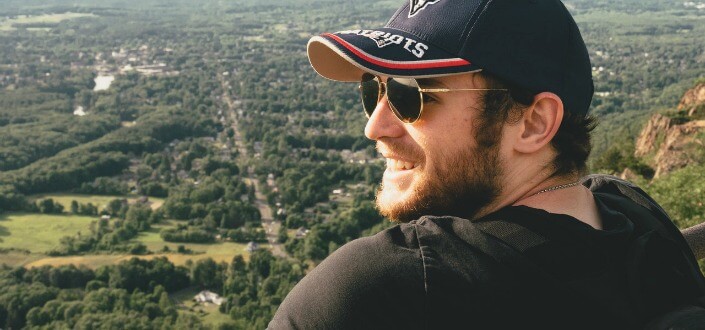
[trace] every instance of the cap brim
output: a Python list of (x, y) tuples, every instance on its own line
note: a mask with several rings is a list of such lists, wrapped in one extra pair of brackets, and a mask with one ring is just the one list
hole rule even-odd
[(379, 75), (401, 77), (425, 78), (480, 71), (480, 68), (475, 66), (466, 59), (456, 57), (441, 49), (423, 42), (419, 37), (399, 30), (388, 28), (382, 28), (375, 30), (356, 30), (322, 34), (310, 39), (307, 46), (307, 51), (310, 62), (316, 72), (322, 76), (331, 80), (352, 82), (359, 81), (363, 73), (367, 72)]

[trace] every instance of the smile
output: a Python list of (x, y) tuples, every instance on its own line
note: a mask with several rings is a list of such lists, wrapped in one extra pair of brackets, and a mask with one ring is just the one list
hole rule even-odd
[(391, 158), (386, 158), (387, 169), (396, 170), (394, 171), (410, 170), (415, 168), (419, 165), (414, 163)]

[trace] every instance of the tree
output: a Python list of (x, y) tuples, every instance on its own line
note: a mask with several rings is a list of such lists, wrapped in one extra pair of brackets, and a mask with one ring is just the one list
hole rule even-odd
[(37, 206), (40, 212), (46, 214), (59, 214), (63, 212), (63, 207), (64, 206), (59, 203), (54, 202), (54, 200), (50, 198), (46, 199), (44, 199), (37, 202)]
[(270, 274), (270, 269), (271, 265), (274, 260), (273, 256), (269, 250), (264, 250), (260, 249), (253, 252), (250, 257), (250, 261), (248, 265), (248, 270), (258, 275), (262, 278), (267, 278)]
[(213, 290), (218, 292), (222, 289), (223, 281), (223, 268), (218, 266), (212, 258), (206, 258), (197, 261), (193, 266), (191, 270), (191, 280), (193, 284), (205, 289)]
[(78, 214), (79, 212), (79, 205), (77, 201), (76, 200), (72, 200), (71, 202), (70, 209), (72, 214)]
[(277, 238), (277, 242), (280, 243), (285, 243), (288, 238), (287, 228), (284, 226), (280, 226)]
[(123, 199), (112, 199), (108, 204), (105, 209), (111, 216), (116, 216), (120, 217), (121, 215), (124, 216), (123, 209), (127, 204), (127, 200)]
[(90, 203), (84, 204), (80, 204), (79, 207), (79, 213), (83, 215), (96, 215), (98, 214), (98, 210), (96, 206), (89, 202)]

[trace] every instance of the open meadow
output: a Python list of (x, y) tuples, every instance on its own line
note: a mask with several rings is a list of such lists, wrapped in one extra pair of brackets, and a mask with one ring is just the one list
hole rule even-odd
[[(153, 225), (151, 229), (140, 233), (133, 241), (144, 244), (149, 251), (160, 252), (166, 245), (171, 252), (146, 256), (147, 257), (166, 256), (169, 260), (178, 265), (184, 265), (188, 259), (194, 261), (210, 257), (217, 262), (225, 262), (230, 263), (235, 255), (242, 255), (247, 261), (249, 258), (249, 254), (246, 250), (246, 244), (230, 242), (219, 242), (206, 244), (194, 243), (184, 243), (166, 242), (161, 238), (159, 232), (163, 229), (177, 226), (177, 221), (173, 220), (166, 220), (163, 224)], [(192, 254), (179, 254), (175, 253), (181, 244), (188, 250), (194, 251)]]
[[(117, 199), (126, 199), (130, 203), (136, 202), (141, 196), (131, 196), (89, 195), (65, 193), (54, 193), (52, 194), (44, 194), (31, 196), (31, 200), (37, 200), (50, 198), (64, 206), (64, 210), (69, 210), (72, 201), (74, 200), (79, 203), (84, 204), (91, 203), (97, 207), (99, 211), (104, 209), (110, 201)], [(154, 210), (162, 206), (164, 202), (164, 199), (160, 198), (149, 197), (148, 200), (152, 209)]]
[[(98, 218), (95, 217), (59, 214), (8, 213), (0, 215), (0, 248), (12, 248), (16, 249), (27, 250), (33, 253), (44, 253), (52, 249), (58, 245), (61, 238), (65, 236), (75, 235), (79, 232), (88, 233), (90, 223)], [(0, 254), (0, 263), (2, 263), (2, 257)]]
[(15, 24), (23, 25), (21, 24), (55, 24), (65, 20), (83, 17), (97, 17), (97, 15), (85, 13), (76, 13), (66, 12), (68, 13), (39, 15), (33, 16), (23, 15), (13, 18), (0, 20), (0, 31), (9, 31), (16, 30)]
[[(88, 234), (90, 222), (98, 219), (96, 217), (61, 214), (8, 213), (0, 216), (0, 249), (4, 250), (0, 255), (0, 265), (35, 267), (47, 265), (57, 266), (70, 264), (81, 265), (94, 269), (104, 265), (114, 264), (133, 257), (148, 259), (164, 256), (177, 265), (185, 265), (188, 260), (195, 261), (206, 258), (211, 258), (217, 262), (229, 262), (237, 255), (242, 255), (247, 261), (249, 254), (246, 250), (246, 244), (227, 242), (220, 242), (207, 244), (165, 242), (159, 234), (162, 229), (178, 226), (175, 220), (167, 220), (161, 224), (154, 225), (150, 230), (140, 233), (132, 242), (144, 244), (153, 254), (138, 256), (127, 254), (97, 254), (52, 257), (45, 254), (59, 245), (60, 238), (67, 236), (73, 236), (80, 232)], [(102, 210), (111, 200), (125, 198), (132, 204), (140, 197), (134, 196), (109, 196), (57, 193), (31, 196), (35, 200), (50, 198), (63, 205), (65, 210), (70, 209), (71, 200), (80, 203), (92, 203)], [(151, 208), (156, 209), (164, 203), (163, 199), (149, 198)], [(175, 252), (181, 244), (189, 253), (184, 254)], [(164, 251), (164, 246), (168, 247), (168, 251)]]
[[(166, 242), (159, 235), (160, 229), (176, 227), (176, 221), (168, 220), (161, 224), (154, 225), (150, 230), (140, 233), (132, 242), (145, 244), (148, 250), (155, 252), (154, 254), (144, 255), (116, 254), (107, 254), (51, 257), (44, 255), (25, 255), (19, 252), (14, 252), (6, 254), (0, 254), (0, 264), (4, 262), (10, 265), (23, 265), (27, 267), (38, 267), (46, 265), (56, 266), (73, 264), (78, 265), (84, 265), (90, 268), (94, 269), (104, 265), (115, 264), (134, 257), (145, 259), (152, 259), (158, 257), (165, 257), (176, 265), (185, 265), (188, 260), (195, 261), (211, 257), (214, 261), (230, 263), (236, 255), (242, 255), (245, 260), (249, 260), (249, 254), (246, 250), (246, 244), (229, 242), (219, 242), (207, 244)], [(177, 248), (182, 245), (190, 252), (186, 254), (177, 253)], [(169, 248), (169, 252), (163, 252), (164, 245)], [(9, 245), (0, 245), (5, 248), (16, 247)], [(23, 238), (28, 237), (25, 232)], [(18, 237), (15, 241), (23, 239)]]
[[(211, 244), (183, 244), (186, 248), (196, 252), (192, 254), (180, 254), (175, 252), (169, 253), (159, 253), (147, 255), (111, 254), (56, 257), (50, 257), (46, 256), (29, 258), (29, 256), (23, 258), (19, 255), (13, 255), (14, 260), (8, 260), (7, 264), (9, 265), (20, 263), (27, 267), (40, 267), (46, 265), (57, 266), (74, 264), (75, 265), (83, 265), (89, 268), (94, 269), (105, 265), (116, 264), (122, 261), (128, 260), (134, 257), (137, 258), (150, 260), (159, 257), (166, 257), (168, 260), (176, 265), (182, 266), (186, 264), (188, 260), (195, 262), (202, 259), (211, 258), (216, 262), (224, 262), (229, 263), (238, 254), (242, 255), (245, 260), (249, 260), (249, 254), (245, 250), (245, 245), (236, 243), (215, 243)], [(0, 254), (0, 264), (2, 264), (4, 255)]]

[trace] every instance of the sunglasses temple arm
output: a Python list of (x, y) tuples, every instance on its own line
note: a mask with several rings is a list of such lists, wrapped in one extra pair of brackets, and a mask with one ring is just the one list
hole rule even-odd
[(465, 91), (508, 91), (508, 89), (441, 89), (437, 89), (431, 88), (429, 89), (419, 88), (420, 93), (421, 92), (434, 93), (444, 92)]

